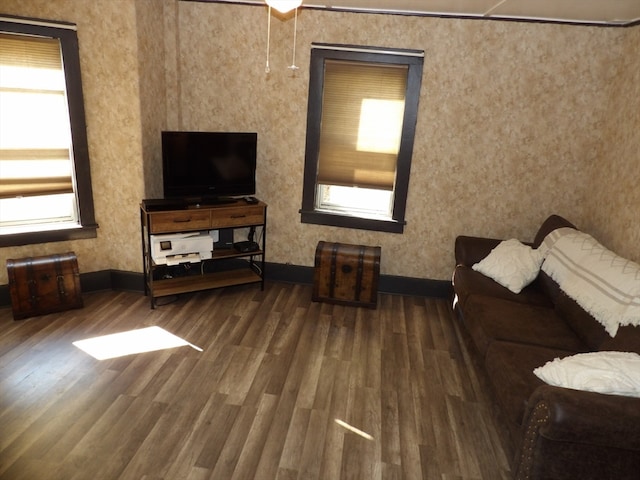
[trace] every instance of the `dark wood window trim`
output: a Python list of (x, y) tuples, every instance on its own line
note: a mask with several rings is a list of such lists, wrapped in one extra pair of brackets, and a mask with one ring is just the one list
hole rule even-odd
[[(406, 207), (411, 164), (424, 60), (422, 53), (414, 50), (404, 50), (367, 47), (321, 44), (314, 44), (311, 53), (309, 95), (302, 207), (300, 211), (302, 223), (325, 225), (397, 233), (404, 232)], [(348, 60), (374, 63), (405, 64), (409, 67), (408, 74), (402, 137), (397, 163), (396, 180), (394, 191), (394, 206), (391, 220), (380, 220), (320, 211), (315, 209), (315, 202), (318, 159), (324, 78), (324, 63), (326, 59)]]
[(80, 224), (75, 228), (69, 228), (0, 235), (0, 247), (62, 241), (96, 237), (98, 226), (95, 219), (85, 115), (77, 33), (74, 24), (15, 17), (1, 16), (0, 21), (0, 31), (49, 37), (60, 39), (64, 67), (74, 155), (74, 165)]

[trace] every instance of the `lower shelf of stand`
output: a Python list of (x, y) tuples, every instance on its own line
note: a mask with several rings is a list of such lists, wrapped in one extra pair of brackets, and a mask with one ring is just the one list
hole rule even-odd
[(250, 268), (208, 273), (200, 275), (192, 275), (167, 279), (154, 280), (151, 291), (153, 297), (159, 297), (223, 287), (245, 284), (262, 282), (262, 278)]

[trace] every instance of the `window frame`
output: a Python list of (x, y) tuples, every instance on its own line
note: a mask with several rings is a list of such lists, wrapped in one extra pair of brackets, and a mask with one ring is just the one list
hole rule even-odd
[(80, 65), (78, 37), (75, 24), (16, 17), (0, 16), (0, 31), (10, 33), (60, 39), (62, 61), (63, 61), (71, 130), (75, 192), (77, 203), (79, 225), (71, 228), (49, 229), (19, 233), (0, 234), (0, 247), (14, 246), (91, 238), (96, 238), (98, 225), (95, 219), (88, 144)]
[[(405, 218), (412, 157), (418, 110), (424, 60), (424, 51), (414, 50), (313, 43), (311, 52), (308, 108), (302, 207), (300, 211), (302, 223), (306, 223), (396, 233), (403, 233), (406, 223)], [(317, 210), (315, 206), (322, 111), (322, 106), (324, 83), (324, 63), (326, 59), (387, 64), (402, 64), (408, 66), (407, 82), (401, 142), (397, 160), (393, 212), (390, 220), (368, 218)]]

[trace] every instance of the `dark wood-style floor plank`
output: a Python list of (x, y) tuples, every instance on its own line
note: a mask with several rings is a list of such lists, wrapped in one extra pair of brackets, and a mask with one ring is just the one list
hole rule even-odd
[[(14, 322), (9, 308), (0, 308), (0, 480), (75, 480), (334, 479), (508, 479), (511, 474), (500, 427), (493, 417), (484, 380), (478, 373), (446, 300), (380, 294), (377, 310), (311, 302), (311, 286), (267, 283), (264, 292), (250, 285), (165, 298), (157, 309), (149, 309), (148, 298), (133, 292), (102, 292), (85, 294), (85, 308)], [(151, 326), (161, 327), (193, 345), (99, 361), (73, 346), (73, 341)]]

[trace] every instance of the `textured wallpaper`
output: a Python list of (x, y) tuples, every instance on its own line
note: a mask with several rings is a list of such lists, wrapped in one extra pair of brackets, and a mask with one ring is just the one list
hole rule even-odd
[(640, 110), (639, 106), (640, 92), (640, 65), (637, 54), (640, 43), (640, 27), (629, 29), (623, 38), (617, 42), (616, 49), (619, 53), (620, 62), (613, 68), (612, 82), (609, 86), (609, 101), (607, 107), (607, 117), (602, 127), (605, 134), (599, 157), (595, 163), (586, 194), (585, 204), (588, 208), (585, 221), (587, 228), (609, 248), (624, 256), (640, 262)]
[[(609, 131), (624, 121), (609, 103), (622, 69), (626, 77), (633, 75), (630, 30), (523, 23), (358, 14), (301, 10), (298, 21), (297, 72), (290, 71), (294, 22), (291, 17), (272, 17), (270, 74), (264, 73), (267, 27), (267, 7), (180, 2), (176, 21), (179, 33), (176, 61), (167, 66), (179, 79), (174, 101), (180, 108), (180, 128), (199, 129), (256, 130), (259, 134), (258, 195), (269, 204), (268, 261), (312, 266), (316, 244), (320, 240), (382, 245), (382, 273), (447, 280), (452, 270), (454, 237), (461, 234), (531, 239), (541, 222), (551, 213), (558, 213), (583, 226), (602, 199), (589, 202), (593, 180), (601, 174), (596, 168), (604, 162), (620, 162), (609, 154), (609, 142), (619, 143), (631, 151), (634, 126), (625, 137), (612, 138)], [(407, 211), (407, 226), (403, 235), (301, 224), (298, 211), (301, 203), (304, 154), (310, 42), (319, 42), (424, 49), (425, 62)], [(616, 195), (623, 204), (626, 194), (603, 185), (601, 196)], [(638, 107), (638, 96), (629, 95), (623, 102), (628, 110)], [(611, 223), (610, 236), (617, 237), (621, 226)], [(617, 246), (623, 249), (627, 240), (620, 240)], [(610, 217), (614, 212), (603, 212), (602, 217)]]
[[(267, 25), (267, 7), (160, 0), (2, 0), (2, 13), (77, 22), (78, 28), (96, 213), (100, 226), (97, 239), (0, 249), (0, 257), (5, 258), (75, 250), (83, 273), (108, 269), (141, 272), (138, 201), (161, 193), (160, 129), (243, 130), (259, 132), (257, 195), (269, 204), (267, 261), (312, 266), (318, 240), (382, 245), (382, 274), (438, 279), (451, 278), (454, 238), (460, 234), (531, 239), (541, 222), (551, 213), (559, 213), (599, 237), (609, 247), (640, 261), (640, 228), (638, 224), (640, 145), (640, 61), (637, 56), (640, 27), (625, 29), (474, 20), (426, 18), (302, 10), (299, 15), (295, 73), (287, 68), (292, 62), (293, 17), (272, 16), (270, 74), (265, 73)], [(424, 49), (425, 59), (405, 229), (402, 235), (301, 224), (298, 211), (301, 205), (310, 42), (338, 43)], [(0, 284), (6, 283), (6, 271), (0, 270)]]
[(162, 158), (161, 145), (159, 141), (159, 132), (165, 129), (167, 114), (165, 96), (167, 89), (165, 70), (164, 16), (165, 5), (169, 8), (174, 7), (174, 2), (162, 0), (136, 0), (136, 15), (138, 39), (138, 54), (140, 94), (141, 128), (143, 155), (144, 198), (156, 198), (162, 196), (161, 180), (162, 176)]

